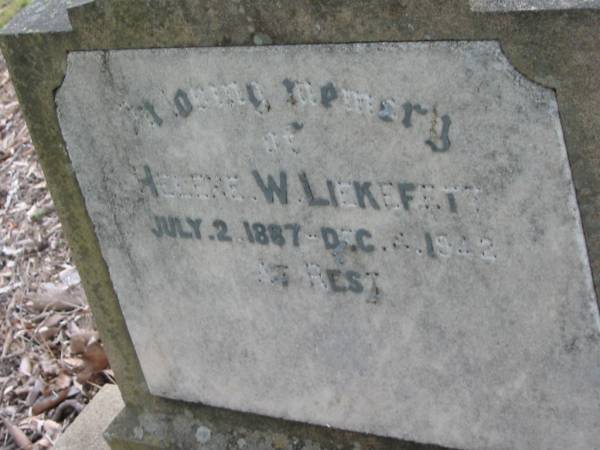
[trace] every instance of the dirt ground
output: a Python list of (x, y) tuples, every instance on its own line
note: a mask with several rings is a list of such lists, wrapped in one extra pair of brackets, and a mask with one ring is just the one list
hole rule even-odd
[(4, 62), (0, 59), (0, 421), (0, 449), (51, 449), (56, 440), (103, 384), (114, 382), (102, 345), (95, 331), (93, 320), (57, 216), (10, 81)]

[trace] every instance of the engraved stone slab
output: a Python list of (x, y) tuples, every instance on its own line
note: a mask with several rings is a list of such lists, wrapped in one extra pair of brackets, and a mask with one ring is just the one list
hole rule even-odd
[(157, 395), (301, 421), (460, 448), (592, 449), (600, 440), (600, 320), (554, 93), (530, 82), (513, 69), (495, 42), (432, 43), (142, 50), (70, 53), (66, 78), (56, 98), (64, 138), (150, 390)]

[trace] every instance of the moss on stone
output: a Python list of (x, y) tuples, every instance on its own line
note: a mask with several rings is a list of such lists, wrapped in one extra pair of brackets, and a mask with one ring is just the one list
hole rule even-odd
[(0, 28), (5, 26), (13, 17), (14, 15), (30, 3), (31, 3), (31, 0), (2, 0), (0, 3)]

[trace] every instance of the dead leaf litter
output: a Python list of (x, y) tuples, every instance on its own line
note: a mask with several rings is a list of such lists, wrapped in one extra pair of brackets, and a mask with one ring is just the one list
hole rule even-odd
[(56, 440), (103, 385), (114, 381), (75, 267), (71, 261), (71, 256), (26, 127), (4, 61), (0, 58), (0, 448), (10, 450), (22, 448), (35, 450), (52, 448)]

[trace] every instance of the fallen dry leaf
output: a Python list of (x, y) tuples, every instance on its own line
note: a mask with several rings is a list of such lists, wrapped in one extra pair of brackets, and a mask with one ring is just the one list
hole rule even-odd
[(58, 393), (53, 393), (49, 396), (41, 399), (36, 402), (32, 407), (32, 414), (35, 416), (54, 408), (66, 399), (68, 394), (68, 389), (64, 389)]
[(71, 386), (72, 378), (72, 377), (63, 371), (54, 379), (52, 384), (56, 390), (60, 390), (61, 391), (65, 389), (67, 389)]
[(106, 354), (101, 344), (97, 341), (89, 344), (83, 355), (85, 366), (77, 378), (77, 382), (84, 383), (90, 380), (90, 378), (96, 374), (101, 372), (107, 368), (109, 364)]
[(85, 364), (84, 360), (80, 358), (72, 357), (70, 358), (64, 358), (62, 361), (65, 365), (74, 370), (82, 368)]
[(41, 393), (43, 386), (44, 388), (44, 383), (39, 379), (35, 379), (34, 384), (27, 397), (25, 402), (27, 406), (32, 406), (38, 398)]
[(71, 354), (80, 354), (84, 353), (88, 345), (93, 340), (98, 340), (98, 333), (91, 331), (81, 331), (71, 336)]
[(24, 450), (32, 450), (33, 444), (23, 431), (7, 420), (3, 418), (2, 420), (6, 429), (13, 439), (17, 445), (19, 449)]
[(103, 347), (101, 343), (97, 342), (94, 342), (87, 347), (83, 355), (84, 360), (91, 368), (95, 372), (100, 372), (108, 367), (108, 359)]
[(44, 327), (39, 328), (36, 334), (37, 337), (43, 340), (51, 340), (57, 336), (60, 331), (60, 327), (48, 327), (44, 326)]
[(48, 419), (43, 421), (43, 425), (44, 431), (45, 431), (49, 433), (55, 433), (60, 430), (61, 430), (62, 426), (58, 423), (52, 420)]
[(29, 357), (30, 356), (24, 356), (21, 360), (21, 362), (19, 366), (19, 372), (24, 375), (31, 376), (31, 361)]
[(72, 286), (61, 284), (53, 284), (47, 283), (42, 286), (40, 293), (33, 295), (27, 303), (27, 307), (35, 311), (43, 311), (47, 309), (57, 311), (68, 311), (73, 309), (80, 308), (86, 305), (85, 295), (80, 285)]
[(35, 442), (35, 448), (36, 450), (42, 448), (52, 448), (53, 446), (53, 442), (47, 437), (45, 436)]
[(45, 358), (39, 362), (39, 367), (40, 367), (43, 374), (47, 376), (55, 376), (59, 374), (59, 369), (57, 361), (53, 359)]
[(64, 319), (64, 314), (54, 313), (45, 318), (40, 324), (38, 328), (42, 328), (44, 327), (49, 328), (58, 326), (63, 319)]
[(56, 409), (52, 417), (52, 421), (59, 422), (63, 421), (66, 415), (72, 413), (74, 410), (77, 414), (82, 411), (85, 406), (76, 400), (66, 400), (59, 405)]

